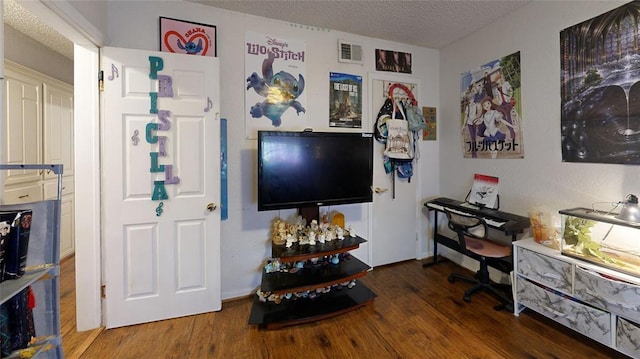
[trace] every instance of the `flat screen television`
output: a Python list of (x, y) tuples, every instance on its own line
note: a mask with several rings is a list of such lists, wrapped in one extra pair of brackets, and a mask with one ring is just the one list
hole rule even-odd
[(373, 164), (373, 138), (372, 133), (321, 132), (258, 131), (258, 211), (297, 208), (301, 209), (332, 205), (371, 202), (372, 198)]

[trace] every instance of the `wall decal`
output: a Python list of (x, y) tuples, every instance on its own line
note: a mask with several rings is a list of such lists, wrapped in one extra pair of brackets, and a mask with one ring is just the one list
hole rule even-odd
[(117, 67), (113, 64), (111, 66), (111, 70), (112, 72), (110, 76), (109, 75), (108, 80), (112, 81), (117, 78), (119, 77), (119, 71)]
[(136, 129), (131, 137), (132, 144), (135, 146), (137, 146), (140, 140), (139, 137), (139, 131)]
[[(157, 150), (149, 153), (150, 159), (150, 167), (149, 172), (153, 174), (164, 173), (164, 179), (153, 181), (152, 201), (164, 201), (169, 198), (166, 190), (165, 185), (176, 184), (180, 184), (180, 178), (173, 175), (174, 166), (171, 164), (160, 164), (160, 157), (168, 157), (166, 149), (167, 136), (157, 134), (160, 132), (166, 132), (171, 130), (171, 111), (157, 108), (157, 99), (167, 97), (172, 98), (174, 93), (172, 87), (173, 82), (171, 77), (167, 75), (158, 74), (164, 67), (164, 62), (161, 57), (149, 56), (149, 62), (150, 66), (149, 79), (158, 81), (158, 92), (149, 92), (150, 108), (149, 113), (158, 115), (153, 120), (157, 122), (148, 122), (145, 127), (145, 139), (148, 144), (153, 145), (157, 145)], [(161, 202), (156, 209), (156, 215), (159, 216), (162, 214), (164, 203)], [(134, 136), (138, 136), (135, 130)]]

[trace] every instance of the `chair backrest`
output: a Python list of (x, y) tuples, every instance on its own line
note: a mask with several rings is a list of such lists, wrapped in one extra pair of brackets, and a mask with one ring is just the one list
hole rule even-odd
[(466, 215), (452, 212), (445, 208), (444, 210), (447, 216), (448, 222), (448, 227), (457, 234), (459, 244), (462, 249), (467, 250), (465, 239), (465, 237), (469, 237), (479, 239), (486, 240), (488, 236), (488, 227), (485, 220), (480, 217), (472, 215)]

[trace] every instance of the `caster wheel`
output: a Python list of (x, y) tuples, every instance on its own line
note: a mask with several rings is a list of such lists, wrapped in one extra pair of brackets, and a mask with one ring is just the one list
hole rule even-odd
[(449, 275), (448, 280), (450, 283), (454, 283), (455, 281), (455, 277), (451, 276), (450, 277)]
[(466, 295), (464, 296), (463, 297), (464, 302), (469, 303), (471, 302), (471, 297)]

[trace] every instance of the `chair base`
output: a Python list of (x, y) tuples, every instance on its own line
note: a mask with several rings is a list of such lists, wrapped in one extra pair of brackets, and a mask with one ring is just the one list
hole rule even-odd
[(507, 297), (504, 293), (497, 289), (493, 283), (488, 279), (488, 272), (479, 271), (475, 277), (470, 277), (456, 273), (451, 273), (448, 279), (449, 282), (454, 283), (456, 279), (462, 280), (473, 284), (475, 285), (464, 292), (463, 300), (468, 303), (471, 302), (471, 295), (481, 290), (487, 291), (497, 297), (502, 303), (494, 306), (494, 310), (498, 311), (504, 309), (513, 312), (513, 300)]

